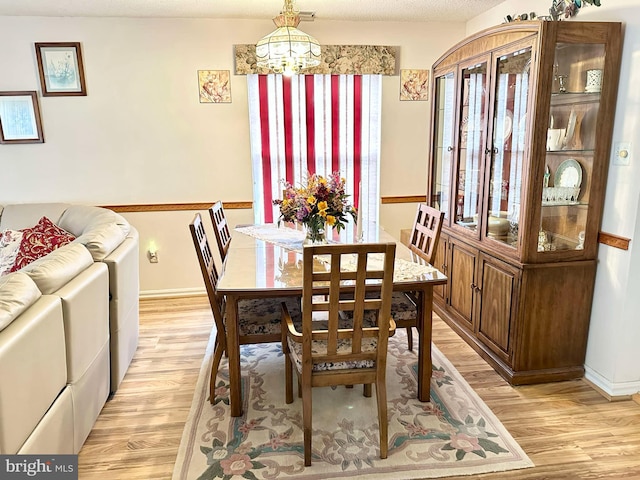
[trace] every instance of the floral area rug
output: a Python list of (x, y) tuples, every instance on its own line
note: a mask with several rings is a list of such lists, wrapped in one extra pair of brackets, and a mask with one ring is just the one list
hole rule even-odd
[(379, 459), (379, 440), (375, 392), (369, 399), (363, 396), (361, 387), (313, 388), (313, 413), (312, 466), (305, 468), (303, 459), (302, 400), (294, 397), (294, 403), (287, 405), (284, 400), (284, 360), (279, 343), (241, 346), (244, 416), (236, 418), (230, 417), (226, 361), (223, 357), (217, 380), (217, 402), (212, 406), (208, 399), (208, 380), (213, 347), (213, 335), (207, 350), (175, 464), (173, 480), (204, 480), (222, 478), (319, 480), (330, 479), (417, 479), (476, 474), (530, 467), (534, 465), (495, 416), (438, 349), (433, 345), (433, 374), (431, 384), (431, 402), (423, 403), (416, 400), (417, 378), (417, 353), (408, 351), (405, 330), (398, 330), (389, 343), (387, 382), (389, 430), (389, 453), (387, 459)]

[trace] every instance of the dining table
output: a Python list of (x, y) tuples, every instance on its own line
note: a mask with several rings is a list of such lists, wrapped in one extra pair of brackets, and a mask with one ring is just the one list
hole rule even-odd
[[(242, 416), (241, 367), (241, 356), (238, 327), (238, 301), (248, 299), (302, 295), (302, 255), (304, 232), (291, 227), (269, 224), (236, 227), (222, 269), (217, 286), (217, 293), (226, 296), (226, 342), (228, 358), (230, 407), (232, 417)], [(447, 277), (375, 223), (357, 229), (351, 224), (339, 232), (331, 228), (327, 236), (329, 243), (367, 243), (396, 242), (396, 254), (393, 287), (394, 291), (417, 292), (419, 318), (417, 318), (418, 342), (418, 363), (417, 398), (424, 402), (430, 401), (432, 319), (433, 287), (447, 283)]]

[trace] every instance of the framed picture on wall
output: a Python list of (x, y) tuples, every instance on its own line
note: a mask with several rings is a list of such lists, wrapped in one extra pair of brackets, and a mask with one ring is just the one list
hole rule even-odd
[(87, 96), (80, 42), (59, 42), (57, 43), (35, 43), (35, 47), (42, 92), (42, 96)]
[(0, 144), (44, 143), (38, 99), (36, 91), (27, 91), (9, 92), (5, 91), (0, 93)]
[(424, 101), (428, 100), (429, 84), (429, 70), (409, 69), (401, 69), (401, 78), (400, 101)]
[(230, 70), (198, 70), (198, 79), (200, 103), (231, 103), (230, 80)]

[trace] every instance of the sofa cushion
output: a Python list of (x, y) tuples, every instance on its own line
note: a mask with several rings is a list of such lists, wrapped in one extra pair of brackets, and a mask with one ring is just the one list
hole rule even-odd
[(60, 297), (43, 295), (32, 305), (11, 323), (0, 335), (0, 420), (0, 452), (8, 454), (17, 453), (64, 388), (67, 381), (65, 343), (62, 307)]
[(50, 294), (58, 290), (81, 272), (93, 264), (93, 260), (87, 249), (81, 244), (75, 242), (59, 248), (47, 255), (35, 261), (24, 267), (21, 271), (25, 273), (32, 279), (43, 294)]
[(89, 251), (95, 261), (102, 261), (114, 250), (122, 243), (126, 236), (118, 225), (114, 224), (104, 224), (83, 234), (77, 238), (77, 242), (82, 243)]
[(130, 231), (130, 225), (122, 216), (110, 210), (99, 207), (79, 205), (73, 205), (68, 208), (61, 217), (59, 225), (77, 236), (76, 242), (84, 244), (96, 261), (101, 261), (113, 251), (124, 239)]
[(20, 230), (10, 230), (8, 229), (0, 232), (0, 276), (9, 273), (15, 263), (20, 247), (23, 234)]
[(16, 272), (0, 278), (0, 331), (7, 327), (10, 323), (29, 307), (39, 299), (42, 295), (36, 284), (23, 272)]
[(46, 217), (41, 217), (40, 221), (33, 227), (22, 230), (23, 235), (16, 259), (11, 271), (14, 272), (19, 270), (34, 261), (50, 253), (54, 250), (73, 241), (76, 237), (57, 226)]
[(69, 204), (63, 203), (34, 203), (30, 204), (15, 204), (5, 205), (0, 218), (0, 230), (8, 229), (20, 230), (31, 227), (44, 215), (58, 225), (63, 212), (69, 207)]

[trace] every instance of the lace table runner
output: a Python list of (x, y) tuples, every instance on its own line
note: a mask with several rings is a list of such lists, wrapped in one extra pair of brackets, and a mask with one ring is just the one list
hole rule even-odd
[[(276, 245), (286, 249), (302, 253), (303, 243), (305, 236), (305, 232), (287, 227), (279, 227), (275, 224), (265, 224), (263, 225), (254, 225), (234, 228), (236, 231)], [(395, 259), (394, 270), (394, 281), (413, 280), (422, 276), (436, 271), (435, 267), (401, 259)], [(369, 259), (368, 263), (372, 269), (383, 269), (383, 254), (372, 254)], [(355, 255), (351, 260), (344, 261), (341, 268), (345, 271), (353, 271), (357, 270), (357, 263)], [(318, 258), (325, 263), (329, 263), (329, 259), (320, 257)]]
[(271, 243), (289, 250), (293, 250), (302, 253), (302, 248), (305, 237), (305, 232), (287, 227), (279, 227), (275, 224), (264, 224), (262, 225), (252, 225), (240, 227), (236, 227), (235, 230), (246, 235)]

